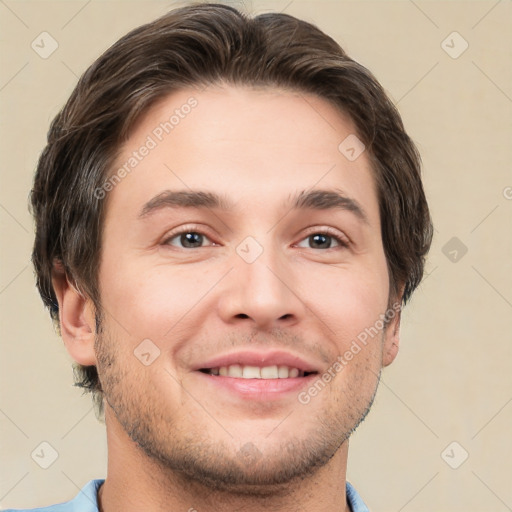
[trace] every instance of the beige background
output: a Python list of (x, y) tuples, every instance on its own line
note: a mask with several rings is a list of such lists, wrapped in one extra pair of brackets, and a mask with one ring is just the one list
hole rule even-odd
[[(373, 411), (351, 440), (348, 476), (373, 511), (512, 511), (512, 313), (512, 175), (511, 168), (512, 58), (512, 1), (455, 1), (276, 1), (246, 3), (249, 11), (281, 10), (315, 23), (339, 41), (349, 54), (371, 69), (396, 101), (409, 131), (423, 155), (425, 183), (436, 229), (425, 280), (404, 313), (401, 351), (395, 363), (385, 371)], [(176, 3), (148, 1), (33, 2), (0, 0), (1, 49), (0, 103), (1, 107), (0, 270), (1, 359), (0, 366), (0, 429), (1, 433), (0, 502), (3, 507), (25, 507), (55, 503), (72, 498), (89, 479), (105, 476), (107, 450), (104, 429), (94, 416), (90, 399), (73, 386), (70, 360), (36, 292), (30, 258), (33, 230), (27, 199), (38, 154), (42, 150), (49, 123), (72, 91), (78, 77), (101, 52), (131, 28), (161, 15)], [(60, 46), (48, 59), (42, 59), (31, 47), (31, 43), (42, 32), (47, 30)], [(59, 457), (47, 470), (40, 468), (30, 455), (45, 440), (58, 452)], [(441, 44), (454, 30), (470, 45), (457, 59), (447, 55)], [(468, 249), (455, 263), (450, 258), (452, 236)], [(456, 35), (446, 39), (452, 54), (461, 50), (465, 42)], [(465, 449), (470, 457), (457, 469), (449, 467), (460, 462)], [(446, 447), (455, 440), (458, 444), (441, 456)]]

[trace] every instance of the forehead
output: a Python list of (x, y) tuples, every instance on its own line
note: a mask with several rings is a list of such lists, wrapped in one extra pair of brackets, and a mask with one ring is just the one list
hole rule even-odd
[(230, 199), (233, 207), (264, 206), (267, 210), (274, 204), (281, 206), (302, 191), (318, 188), (340, 190), (363, 203), (370, 216), (378, 214), (375, 186), (368, 158), (364, 150), (355, 160), (352, 153), (346, 153), (347, 141), (357, 152), (361, 151), (353, 122), (328, 102), (313, 95), (275, 89), (258, 89), (243, 87), (211, 87), (201, 91), (190, 89), (174, 92), (154, 105), (139, 122), (120, 151), (112, 173), (122, 175), (110, 192), (108, 209), (123, 208), (130, 217), (152, 198), (165, 190), (206, 190)]

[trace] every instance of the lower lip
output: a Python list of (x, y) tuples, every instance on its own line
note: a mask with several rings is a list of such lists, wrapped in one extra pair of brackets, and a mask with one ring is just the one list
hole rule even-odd
[(310, 385), (319, 376), (314, 373), (305, 377), (277, 379), (247, 379), (212, 375), (198, 371), (197, 373), (207, 380), (213, 385), (234, 393), (241, 395), (246, 399), (265, 400), (279, 399), (293, 392), (298, 392), (303, 388)]

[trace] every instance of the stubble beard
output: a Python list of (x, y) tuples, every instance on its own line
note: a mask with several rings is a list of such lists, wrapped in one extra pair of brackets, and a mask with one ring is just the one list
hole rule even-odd
[[(151, 463), (159, 466), (162, 475), (169, 475), (171, 480), (183, 479), (219, 492), (228, 492), (232, 494), (262, 496), (275, 494), (279, 490), (299, 483), (327, 464), (337, 451), (366, 417), (374, 400), (380, 377), (380, 370), (376, 378), (373, 393), (368, 397), (357, 396), (353, 401), (349, 395), (345, 397), (345, 407), (324, 408), (316, 423), (316, 428), (300, 436), (266, 446), (258, 446), (247, 439), (234, 439), (229, 443), (210, 438), (207, 429), (179, 423), (166, 412), (160, 393), (145, 382), (136, 381), (124, 365), (118, 349), (120, 342), (109, 335), (103, 324), (96, 337), (95, 345), (99, 374), (105, 400), (121, 426)], [(358, 383), (354, 381), (345, 395), (357, 393)], [(300, 412), (304, 414), (304, 405), (297, 403)], [(214, 421), (211, 417), (206, 416), (207, 421)]]

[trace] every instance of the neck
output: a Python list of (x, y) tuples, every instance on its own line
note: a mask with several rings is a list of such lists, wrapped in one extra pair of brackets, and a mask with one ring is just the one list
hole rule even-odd
[(118, 510), (129, 512), (144, 510), (151, 512), (166, 512), (170, 510), (197, 511), (214, 509), (221, 512), (234, 512), (240, 510), (247, 512), (258, 512), (263, 509), (275, 512), (296, 512), (298, 503), (301, 510), (314, 510), (318, 512), (349, 512), (345, 490), (348, 441), (344, 443), (326, 465), (312, 472), (310, 477), (300, 481), (289, 482), (269, 489), (252, 489), (240, 491), (219, 491), (191, 479), (180, 473), (163, 466), (159, 461), (152, 460), (136, 445), (121, 427), (110, 411), (106, 411), (108, 454), (107, 478), (99, 490), (98, 501), (100, 512), (114, 512)]

